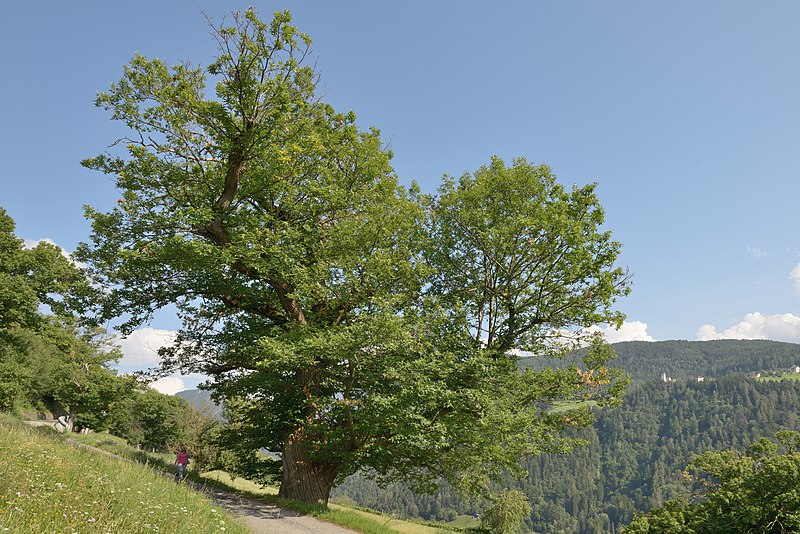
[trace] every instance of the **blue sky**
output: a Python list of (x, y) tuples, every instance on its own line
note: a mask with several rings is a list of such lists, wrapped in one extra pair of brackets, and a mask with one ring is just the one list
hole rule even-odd
[[(796, 206), (800, 197), (800, 31), (800, 2), (686, 1), (518, 1), (514, 2), (428, 1), (321, 1), (252, 3), (264, 19), (278, 9), (291, 9), (297, 26), (314, 40), (314, 59), (321, 75), (320, 94), (339, 110), (354, 110), (362, 127), (377, 126), (395, 153), (394, 166), (402, 182), (416, 180), (432, 193), (445, 172), (456, 176), (487, 163), (492, 155), (549, 164), (563, 184), (599, 182), (599, 195), (607, 214), (607, 227), (624, 246), (621, 261), (634, 275), (633, 294), (620, 304), (630, 324), (609, 339), (706, 339), (716, 337), (754, 337), (800, 342), (800, 248)], [(90, 234), (81, 206), (109, 209), (118, 196), (108, 178), (81, 168), (78, 161), (104, 151), (123, 131), (93, 104), (94, 95), (117, 79), (135, 51), (173, 63), (186, 59), (205, 66), (216, 52), (203, 12), (216, 19), (248, 5), (225, 1), (141, 1), (134, 4), (94, 1), (37, 3), (35, 11), (22, 1), (3, 6), (6, 26), (0, 36), (0, 52), (4, 73), (0, 89), (0, 180), (0, 204), (16, 219), (18, 236), (31, 241), (49, 239), (70, 251)], [(157, 336), (178, 327), (173, 318), (164, 313), (140, 337), (127, 343), (125, 364), (132, 367), (146, 361)]]

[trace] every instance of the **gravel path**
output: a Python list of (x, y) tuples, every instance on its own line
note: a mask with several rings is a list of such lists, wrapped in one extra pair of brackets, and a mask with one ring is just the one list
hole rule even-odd
[(216, 488), (206, 487), (204, 490), (215, 503), (237, 517), (256, 534), (354, 534), (355, 531), (342, 527), (321, 521), (309, 516), (305, 516), (293, 511), (277, 507), (277, 506), (245, 497)]

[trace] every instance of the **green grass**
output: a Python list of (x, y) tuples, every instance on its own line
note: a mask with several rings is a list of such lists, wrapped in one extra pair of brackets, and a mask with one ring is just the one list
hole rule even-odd
[(776, 376), (763, 376), (756, 379), (758, 381), (770, 381), (791, 380), (800, 381), (800, 373), (787, 373), (782, 375)]
[[(190, 463), (190, 478), (199, 482), (210, 484), (243, 494), (256, 499), (312, 516), (324, 521), (346, 527), (364, 534), (443, 534), (466, 531), (458, 526), (426, 524), (402, 520), (375, 512), (330, 503), (329, 507), (279, 499), (277, 496), (278, 488), (270, 486), (262, 486), (240, 477), (231, 477), (228, 473), (218, 470), (200, 473), (194, 472)], [(93, 446), (149, 466), (154, 469), (173, 472), (174, 455), (141, 451), (130, 447), (120, 438), (104, 433), (91, 433), (86, 435), (71, 435), (72, 438), (84, 444)]]
[(263, 497), (269, 495), (277, 495), (279, 489), (274, 486), (263, 486), (244, 478), (238, 477), (232, 477), (229, 473), (219, 470), (214, 470), (201, 473), (198, 477), (204, 482), (213, 482), (216, 486), (221, 487), (228, 488), (237, 492), (257, 497)]
[(399, 519), (376, 512), (342, 506), (331, 503), (327, 508), (322, 506), (295, 502), (279, 501), (278, 504), (302, 513), (316, 517), (324, 521), (346, 527), (365, 534), (451, 534), (461, 530), (453, 530), (443, 525), (437, 526)]
[(449, 526), (463, 529), (478, 528), (480, 525), (480, 521), (477, 519), (470, 515), (460, 515), (454, 520), (446, 524)]
[(554, 403), (554, 404), (548, 412), (552, 414), (557, 414), (566, 412), (580, 408), (587, 407), (593, 408), (597, 406), (597, 402), (593, 400), (586, 401), (562, 401)]
[(153, 452), (136, 449), (132, 447), (122, 438), (110, 434), (106, 432), (92, 433), (86, 434), (78, 434), (72, 433), (68, 435), (68, 438), (77, 442), (107, 451), (121, 457), (164, 470), (171, 469), (175, 458), (174, 454)]
[(0, 415), (0, 506), (0, 532), (23, 532), (31, 534), (74, 533), (137, 533), (154, 532), (170, 533), (223, 532), (227, 534), (244, 534), (250, 532), (230, 516), (212, 505), (202, 494), (175, 483), (152, 469), (67, 444), (60, 437), (30, 428), (6, 415)]

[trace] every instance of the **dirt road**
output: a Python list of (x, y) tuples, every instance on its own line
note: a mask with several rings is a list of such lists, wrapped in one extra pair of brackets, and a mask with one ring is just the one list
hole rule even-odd
[(236, 516), (256, 534), (354, 534), (355, 531), (342, 527), (321, 521), (309, 516), (305, 516), (292, 511), (215, 488), (206, 488), (209, 497), (221, 507)]

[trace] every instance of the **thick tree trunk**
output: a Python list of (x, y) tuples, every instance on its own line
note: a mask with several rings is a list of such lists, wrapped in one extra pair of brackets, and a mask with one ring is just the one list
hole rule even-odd
[(309, 458), (308, 445), (303, 441), (301, 432), (297, 432), (288, 438), (285, 442), (282, 453), (283, 472), (278, 497), (295, 500), (303, 502), (327, 505), (333, 484), (339, 472), (339, 466), (328, 462), (315, 461)]

